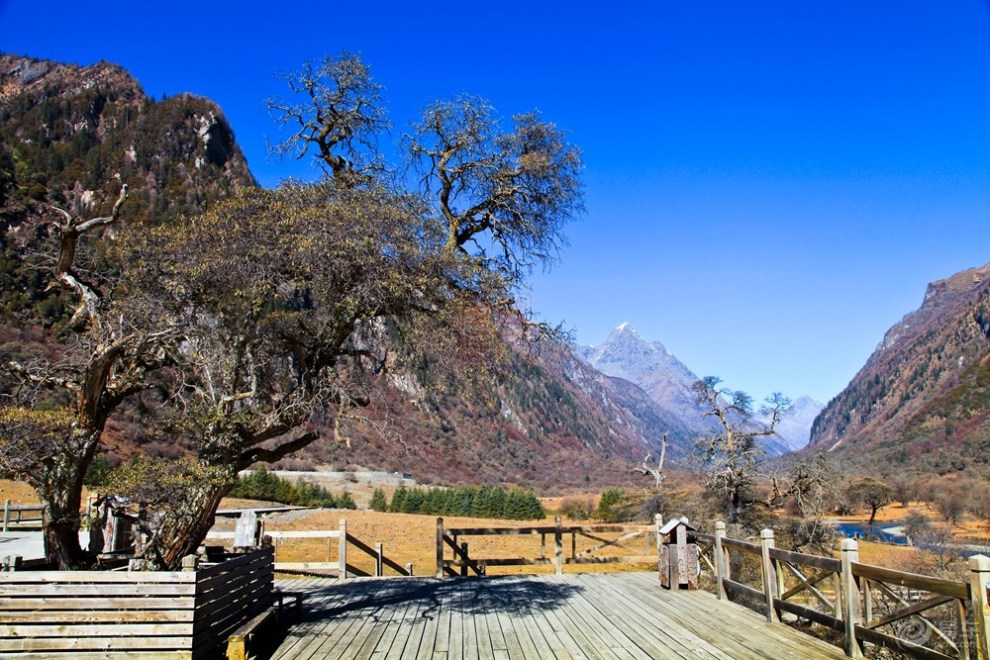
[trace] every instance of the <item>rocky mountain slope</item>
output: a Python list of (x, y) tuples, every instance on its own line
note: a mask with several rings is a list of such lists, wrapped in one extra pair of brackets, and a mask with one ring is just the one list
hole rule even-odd
[(887, 332), (879, 346), (847, 388), (833, 399), (818, 418), (812, 431), (811, 446), (840, 452), (865, 464), (885, 465), (894, 470), (905, 469), (943, 474), (967, 469), (990, 475), (990, 307), (990, 264), (968, 270), (929, 285), (920, 309), (908, 314)]
[(671, 430), (672, 435), (687, 439), (704, 431), (706, 427), (702, 422), (702, 413), (692, 388), (699, 378), (682, 363), (659, 341), (648, 342), (629, 323), (623, 323), (612, 331), (603, 344), (596, 346), (577, 348), (583, 359), (602, 373), (631, 382), (639, 387), (668, 414), (674, 426)]
[(182, 94), (156, 102), (147, 97), (137, 81), (121, 67), (104, 62), (84, 67), (10, 55), (0, 55), (0, 206), (6, 222), (31, 203), (46, 202), (70, 206), (83, 205), (100, 212), (115, 200), (122, 182), (131, 187), (128, 221), (164, 222), (181, 213), (198, 212), (220, 196), (246, 185), (255, 185), (247, 163), (220, 108), (208, 99)]

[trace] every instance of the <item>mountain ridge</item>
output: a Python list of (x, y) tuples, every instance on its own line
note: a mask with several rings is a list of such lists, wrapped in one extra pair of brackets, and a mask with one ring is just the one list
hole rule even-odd
[(973, 466), (989, 473), (985, 449), (990, 448), (990, 421), (986, 418), (990, 392), (986, 386), (990, 359), (990, 264), (962, 271), (928, 285), (921, 305), (889, 329), (869, 359), (844, 390), (830, 402), (815, 423), (810, 446), (843, 453), (854, 452), (881, 463), (946, 473)]

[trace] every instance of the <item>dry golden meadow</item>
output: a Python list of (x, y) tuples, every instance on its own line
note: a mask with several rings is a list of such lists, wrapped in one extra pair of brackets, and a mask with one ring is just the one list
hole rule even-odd
[[(348, 533), (371, 547), (380, 542), (385, 555), (400, 565), (412, 562), (415, 575), (423, 576), (436, 574), (436, 518), (424, 515), (381, 513), (370, 511), (326, 510), (273, 515), (266, 520), (266, 530), (337, 530), (342, 518), (346, 520)], [(541, 534), (522, 535), (468, 536), (457, 539), (469, 543), (469, 553), (472, 558), (536, 558), (541, 556)], [(323, 539), (284, 539), (276, 545), (276, 558), (280, 561), (323, 561), (336, 559), (336, 542)], [(550, 516), (540, 521), (512, 521), (454, 517), (444, 518), (444, 528), (489, 528), (554, 526), (554, 518)], [(656, 556), (652, 538), (640, 537), (625, 542), (626, 549), (606, 548), (594, 554), (601, 557), (636, 556)], [(566, 572), (587, 572), (603, 570), (644, 570), (644, 564), (627, 564), (607, 565), (585, 564), (565, 567)], [(553, 572), (551, 565), (528, 565), (519, 567), (489, 567), (488, 574), (531, 573)], [(373, 571), (374, 559), (351, 546), (348, 550), (348, 563), (367, 572)], [(598, 541), (578, 536), (574, 547), (578, 553), (597, 545)], [(546, 535), (545, 556), (554, 557), (554, 538), (552, 533)], [(572, 551), (571, 534), (565, 534), (563, 541), (564, 556), (569, 557)], [(612, 533), (601, 536), (613, 540), (619, 535)], [(451, 549), (445, 548), (445, 558), (452, 558)], [(583, 523), (564, 520), (563, 525)]]

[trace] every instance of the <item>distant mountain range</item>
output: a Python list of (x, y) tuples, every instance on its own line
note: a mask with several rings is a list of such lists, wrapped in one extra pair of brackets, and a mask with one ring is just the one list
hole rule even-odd
[[(687, 450), (695, 439), (713, 430), (715, 422), (712, 417), (705, 417), (707, 410), (699, 404), (692, 387), (700, 379), (659, 341), (647, 341), (629, 323), (623, 323), (613, 330), (603, 344), (597, 346), (575, 347), (575, 351), (592, 366), (610, 376), (627, 380), (642, 389), (670, 421), (670, 438), (675, 441), (685, 442)], [(786, 418), (777, 435), (766, 439), (763, 445), (771, 455), (778, 455), (804, 447), (807, 443), (811, 424), (821, 406), (805, 396), (797, 401), (793, 413)], [(755, 417), (754, 423), (761, 424), (765, 421)]]
[(990, 476), (990, 264), (955, 274), (949, 278), (929, 284), (921, 307), (893, 326), (849, 385), (829, 403), (812, 428), (811, 446), (836, 452), (869, 469), (947, 474), (953, 472), (971, 471), (982, 476)]

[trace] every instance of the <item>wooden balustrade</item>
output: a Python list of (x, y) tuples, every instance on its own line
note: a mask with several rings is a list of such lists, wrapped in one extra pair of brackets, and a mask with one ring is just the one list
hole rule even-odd
[[(563, 526), (559, 515), (553, 526), (473, 528), (444, 528), (443, 518), (437, 518), (436, 549), (436, 577), (441, 578), (445, 575), (485, 575), (489, 566), (553, 565), (555, 574), (562, 574), (564, 565), (591, 564), (657, 564), (657, 556), (654, 552), (649, 555), (625, 555), (608, 557), (594, 554), (606, 549), (621, 549), (635, 551), (627, 545), (632, 539), (654, 537), (649, 544), (650, 551), (655, 550), (659, 525), (617, 525)], [(464, 536), (497, 536), (502, 535), (537, 535), (541, 536), (539, 557), (471, 557), (467, 543), (460, 540)], [(576, 542), (579, 537), (596, 542), (592, 546), (578, 551)], [(554, 545), (553, 557), (548, 557), (546, 552), (547, 538), (552, 538)], [(571, 536), (569, 557), (564, 555), (564, 540), (567, 535)], [(445, 559), (445, 548), (450, 548), (452, 559)], [(602, 534), (618, 534), (617, 538), (605, 538)]]
[(40, 529), (43, 523), (44, 509), (44, 505), (16, 505), (12, 504), (10, 498), (4, 501), (2, 522), (0, 529), (3, 533), (14, 530), (30, 528), (31, 529)]
[[(265, 530), (263, 534), (273, 541), (275, 551), (274, 566), (276, 571), (291, 573), (314, 573), (335, 572), (339, 578), (383, 576), (386, 567), (401, 576), (412, 576), (412, 564), (401, 565), (385, 555), (382, 543), (377, 543), (374, 548), (347, 532), (346, 520), (341, 519), (337, 530), (299, 530), (287, 531)], [(284, 559), (286, 541), (292, 539), (326, 539), (325, 561), (288, 561)], [(374, 562), (373, 572), (367, 571), (348, 562), (349, 547), (355, 549), (369, 556)], [(210, 532), (207, 540), (234, 539), (235, 532)], [(278, 558), (280, 549), (284, 558)]]
[(772, 530), (763, 530), (759, 544), (726, 537), (724, 523), (717, 523), (715, 535), (695, 533), (689, 539), (700, 546), (704, 564), (715, 575), (714, 590), (718, 598), (737, 601), (764, 614), (771, 621), (821, 625), (839, 634), (848, 657), (863, 657), (865, 643), (883, 647), (913, 658), (990, 660), (990, 608), (987, 591), (990, 574), (990, 558), (979, 555), (969, 558), (970, 582), (942, 579), (859, 563), (857, 541), (842, 539), (839, 559), (776, 549)]

